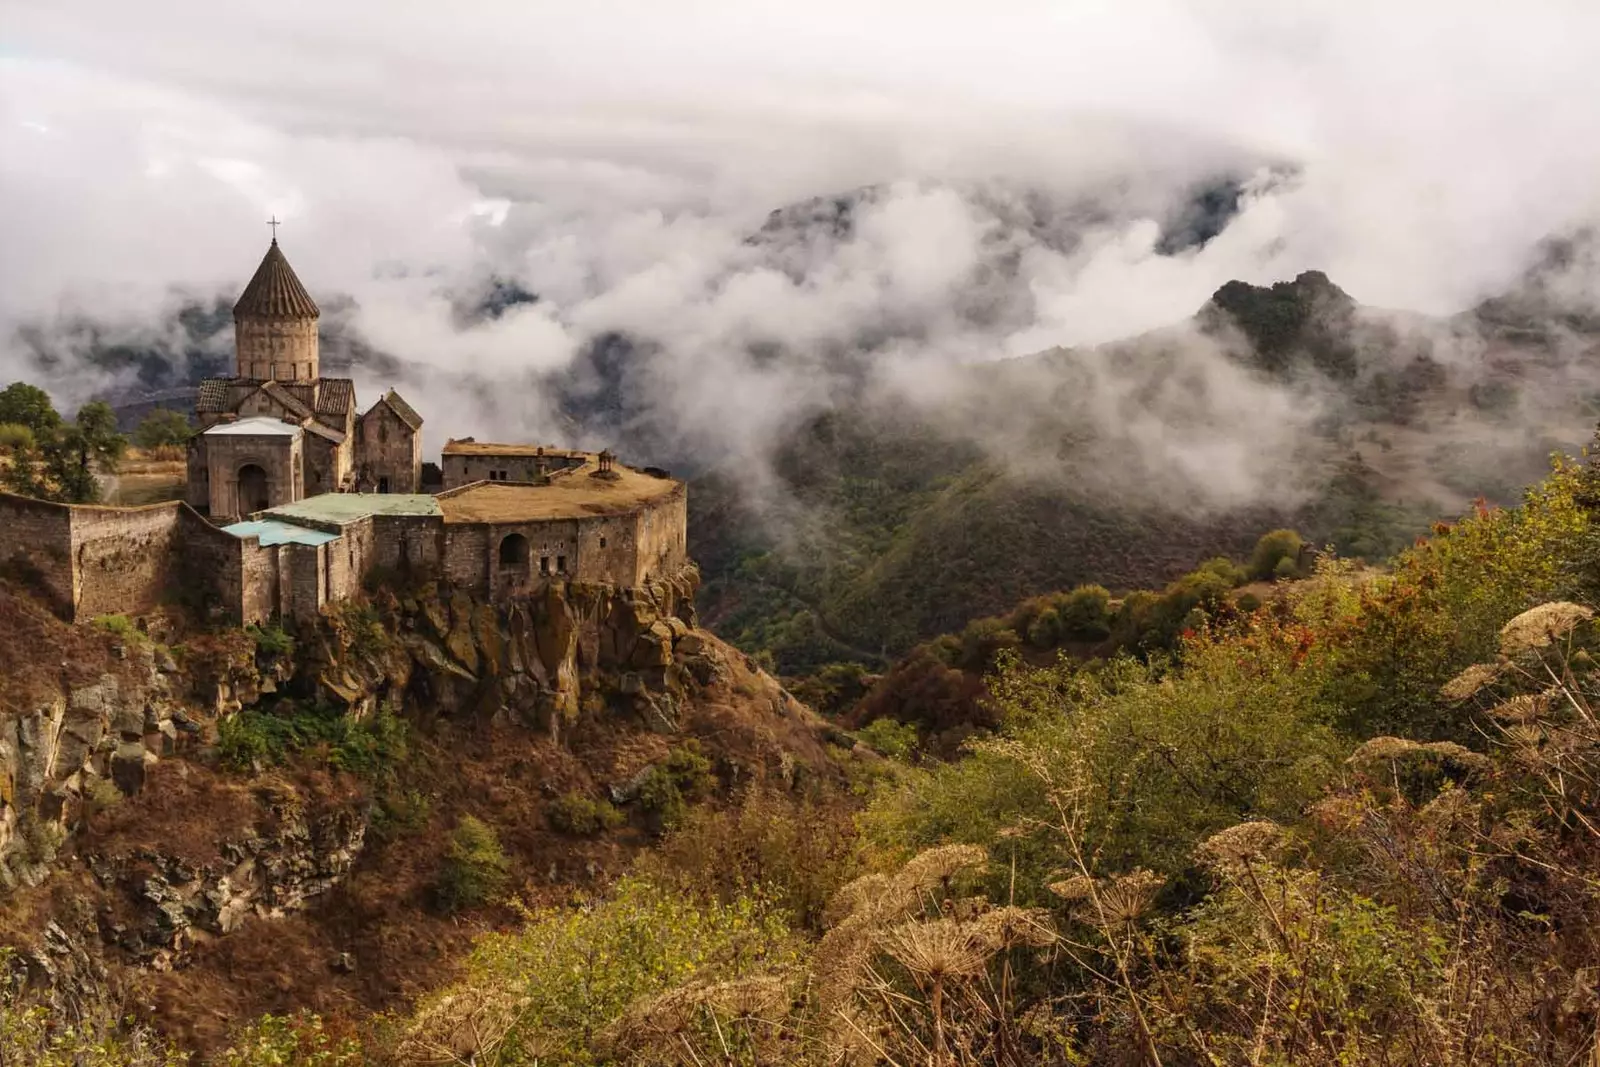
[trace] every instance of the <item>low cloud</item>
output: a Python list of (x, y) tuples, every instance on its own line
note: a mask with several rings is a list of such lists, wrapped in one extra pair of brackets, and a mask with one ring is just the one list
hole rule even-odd
[[(997, 359), (1071, 347), (1084, 421), (1203, 502), (1227, 506), (1284, 490), (1282, 458), (1304, 445), (1326, 399), (1302, 386), (1264, 386), (1208, 339), (1178, 328), (1149, 369), (1125, 366), (1104, 343), (1181, 323), (1230, 278), (1265, 284), (1321, 268), (1363, 304), (1447, 316), (1517, 280), (1543, 237), (1573, 231), (1600, 216), (1600, 77), (1590, 55), (1600, 14), (1564, 0), (1409, 11), (1375, 3), (1009, 3), (979, 17), (956, 5), (601, 2), (581, 8), (478, 2), (442, 6), (282, 3), (246, 12), (181, 0), (142, 5), (11, 0), (0, 80), (0, 377), (43, 374), (69, 403), (109, 383), (74, 366), (90, 321), (134, 339), (167, 333), (178, 303), (232, 298), (261, 253), (269, 213), (287, 220), (280, 237), (302, 278), (326, 307), (349, 297), (340, 327), (392, 359), (354, 368), (365, 394), (397, 384), (427, 415), (430, 451), (448, 434), (593, 441), (633, 431), (701, 464), (739, 463), (759, 474), (786, 428), (847, 398), (949, 405)], [(1185, 243), (1172, 235), (1206, 189), (1230, 189), (1218, 231)], [(462, 317), (461, 307), (497, 279), (537, 297), (492, 317)], [(1563, 306), (1593, 307), (1599, 274), (1581, 261), (1559, 274)], [(593, 359), (625, 343), (632, 365), (620, 397), (604, 397)], [(1023, 456), (1001, 418), (956, 424), (1004, 458)], [(560, 390), (592, 391), (591, 415), (577, 425), (563, 419)], [(1438, 359), (1473, 362), (1486, 342), (1465, 335), (1440, 343)], [(41, 371), (40, 350), (64, 360)]]

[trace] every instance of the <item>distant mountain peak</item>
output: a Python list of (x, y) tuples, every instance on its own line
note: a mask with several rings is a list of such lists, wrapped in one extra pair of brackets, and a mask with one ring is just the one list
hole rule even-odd
[(1307, 270), (1291, 280), (1260, 287), (1237, 279), (1221, 286), (1196, 316), (1202, 331), (1218, 335), (1231, 326), (1244, 335), (1253, 350), (1255, 364), (1274, 373), (1284, 369), (1300, 354), (1308, 356), (1315, 367), (1334, 378), (1349, 378), (1356, 372), (1355, 358), (1348, 339), (1358, 304), (1320, 270)]

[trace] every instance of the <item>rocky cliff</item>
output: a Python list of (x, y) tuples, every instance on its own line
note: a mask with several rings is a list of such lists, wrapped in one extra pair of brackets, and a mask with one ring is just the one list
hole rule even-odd
[[(115, 998), (129, 992), (159, 1023), (199, 1049), (222, 1037), (229, 1020), (268, 1010), (384, 1006), (441, 982), (472, 929), (433, 907), (432, 888), (451, 827), (466, 813), (495, 825), (510, 857), (513, 893), (525, 900), (554, 899), (620, 872), (660, 827), (640, 787), (688, 745), (709, 768), (719, 793), (754, 780), (790, 788), (833, 773), (820, 722), (745, 657), (694, 626), (695, 572), (691, 569), (635, 592), (570, 583), (503, 604), (487, 604), (440, 584), (377, 590), (299, 631), (191, 633), (161, 617), (67, 628), (16, 590), (0, 585), (0, 757), (0, 859), (6, 938), (33, 979), (60, 991), (63, 1010), (90, 997)], [(616, 805), (621, 824), (597, 835), (564, 833), (548, 810), (571, 796)]]

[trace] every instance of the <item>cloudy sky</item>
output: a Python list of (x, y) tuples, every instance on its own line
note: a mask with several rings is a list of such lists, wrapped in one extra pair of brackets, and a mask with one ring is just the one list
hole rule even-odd
[[(1535, 241), (1600, 218), (1600, 8), (1583, 0), (1363, 2), (1359, 0), (998, 0), (994, 3), (726, 0), (540, 2), (330, 0), (231, 5), (184, 0), (0, 0), (0, 377), (18, 368), (15, 328), (85, 309), (112, 322), (154, 321), (183, 293), (232, 293), (262, 254), (269, 214), (284, 220), (280, 240), (313, 293), (354, 296), (359, 330), (376, 345), (421, 366), (412, 388), (447, 391), (455, 374), (497, 379), (564, 365), (589, 337), (614, 329), (646, 334), (662, 346), (657, 375), (671, 412), (726, 451), (758, 447), (773, 419), (817, 399), (811, 364), (752, 359), (751, 345), (822, 350), (887, 320), (923, 323), (895, 352), (900, 367), (943, 365), (1120, 337), (1184, 318), (1230, 277), (1266, 283), (1319, 267), (1363, 303), (1441, 313), (1467, 307), (1520, 272)], [(745, 241), (773, 208), (869, 185), (881, 190), (849, 240), (799, 250), (780, 266)], [(1224, 173), (1246, 180), (1241, 214), (1205, 247), (1160, 255), (1160, 221), (1194, 186)], [(1013, 228), (994, 202), (1037, 192), (1060, 204), (1099, 203), (1066, 244)], [(492, 324), (463, 327), (450, 302), (491, 275), (518, 279), (543, 299)], [(1021, 304), (1000, 316), (954, 314), (996, 246), (1010, 255)], [(501, 432), (542, 432), (537, 401), (496, 411)]]

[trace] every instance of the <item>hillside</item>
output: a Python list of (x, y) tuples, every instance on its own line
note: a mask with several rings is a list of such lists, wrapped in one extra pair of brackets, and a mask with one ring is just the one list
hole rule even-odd
[[(1287, 525), (1346, 554), (1377, 560), (1405, 545), (1437, 516), (1458, 512), (1479, 496), (1506, 503), (1545, 469), (1551, 451), (1576, 452), (1594, 422), (1600, 386), (1594, 336), (1571, 329), (1530, 334), (1528, 323), (1550, 323), (1549, 304), (1537, 304), (1512, 326), (1503, 305), (1438, 322), (1361, 307), (1319, 272), (1266, 288), (1230, 282), (1187, 324), (1090, 351), (1059, 350), (967, 370), (921, 410), (869, 396), (812, 420), (791, 435), (773, 465), (779, 484), (757, 508), (741, 508), (737, 475), (712, 473), (694, 484), (692, 533), (706, 574), (705, 611), (710, 623), (747, 650), (767, 652), (781, 672), (804, 672), (838, 659), (878, 665), (923, 640), (1034, 595), (1093, 581), (1118, 591), (1162, 586), (1206, 556), (1243, 554), (1265, 530)], [(1524, 291), (1540, 291), (1535, 273)]]
[(518, 697), (520, 672), (561, 616), (493, 615), (482, 606), (430, 586), (343, 605), (315, 629), (197, 630), (172, 613), (69, 627), (48, 614), (18, 583), (0, 581), (0, 882), (4, 937), (61, 1017), (116, 1017), (126, 1005), (183, 1048), (207, 1051), (226, 1041), (235, 1022), (270, 1012), (318, 1011), (334, 1026), (404, 1005), (456, 975), (475, 935), (516, 922), (519, 907), (559, 904), (602, 889), (673, 828), (757, 794), (794, 809), (837, 794), (849, 753), (826, 744), (830, 731), (743, 656), (673, 616), (677, 657), (624, 675), (584, 675), (575, 709), (556, 712)]
[[(745, 660), (684, 625), (678, 690), (624, 683), (559, 726), (494, 698), (497, 630), (475, 626), (480, 609), (416, 594), (355, 604), (312, 633), (145, 633), (113, 620), (68, 631), (11, 589), (0, 590), (0, 672), (18, 754), (61, 707), (60, 759), (10, 765), (7, 930), (37, 977), (34, 991), (0, 990), (0, 1053), (87, 1054), (93, 1039), (137, 1065), (175, 1063), (160, 1034), (84, 1010), (95, 1003), (140, 1005), (150, 1022), (230, 1066), (560, 1062), (868, 1065), (885, 1060), (979, 1067), (1161, 1062), (1436, 1065), (1581, 1063), (1595, 1055), (1600, 1003), (1589, 993), (1600, 899), (1590, 873), (1600, 852), (1600, 636), (1590, 604), (1600, 593), (1600, 469), (1564, 462), (1508, 509), (1480, 506), (1373, 569), (1327, 557), (1306, 574), (1285, 539), (1249, 562), (1289, 579), (1272, 593), (1213, 560), (1177, 584), (1198, 596), (1156, 655), (1043, 659), (996, 652), (994, 625), (968, 628), (954, 652), (989, 665), (989, 739), (946, 762), (920, 761), (896, 729), (862, 731), (889, 759), (850, 754)], [(1062, 599), (999, 622), (1036, 642), (1098, 620), (1116, 641), (1120, 616), (1101, 590), (1095, 611)], [(348, 701), (336, 716), (291, 702), (311, 690)], [(732, 805), (721, 800), (737, 781), (766, 783)], [(59, 670), (38, 655), (50, 643), (71, 654)], [(618, 780), (645, 765), (632, 801)], [(382, 695), (431, 698), (388, 711)], [(248, 1018), (309, 1004), (319, 1013)], [(28, 829), (63, 822), (72, 838)], [(539, 908), (501, 904), (510, 889)]]

